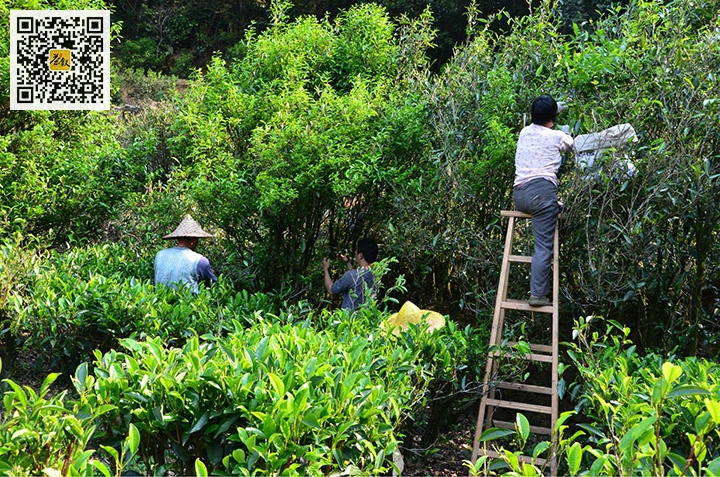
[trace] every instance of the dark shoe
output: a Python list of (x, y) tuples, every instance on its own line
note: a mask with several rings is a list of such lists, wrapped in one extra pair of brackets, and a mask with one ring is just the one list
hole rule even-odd
[(529, 306), (547, 306), (551, 304), (550, 300), (545, 296), (540, 297), (532, 296), (531, 296), (528, 302)]

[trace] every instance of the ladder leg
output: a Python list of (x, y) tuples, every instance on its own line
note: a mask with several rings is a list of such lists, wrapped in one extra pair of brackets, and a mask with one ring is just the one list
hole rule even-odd
[[(548, 435), (551, 439), (550, 456), (546, 459), (534, 459), (528, 455), (520, 456), (521, 461), (539, 466), (553, 475), (557, 475), (557, 436), (555, 429), (559, 412), (558, 380), (559, 328), (559, 224), (556, 223), (553, 244), (552, 304), (548, 306), (532, 307), (524, 300), (508, 299), (508, 289), (510, 266), (511, 262), (531, 263), (531, 257), (512, 255), (515, 222), (515, 218), (528, 218), (532, 216), (516, 211), (502, 211), (501, 215), (509, 219), (490, 340), (490, 347), (502, 344), (505, 308), (535, 313), (552, 315), (551, 338), (551, 345), (530, 343), (531, 353), (522, 357), (531, 362), (551, 364), (550, 386), (533, 384), (522, 382), (503, 382), (498, 373), (499, 363), (493, 354), (489, 353), (484, 380), (484, 393), (481, 399), (473, 445), (472, 462), (475, 463), (481, 454), (496, 458), (501, 456), (490, 449), (481, 448), (479, 440), (483, 430), (492, 427), (513, 428), (513, 423), (492, 419), (496, 408), (512, 409), (516, 412), (525, 412), (538, 413), (549, 417), (550, 426), (539, 425), (531, 426), (531, 432)], [(543, 395), (546, 403), (549, 397), (550, 405), (536, 404), (521, 400), (496, 398), (496, 389), (507, 389), (539, 396)]]
[(551, 471), (551, 475), (557, 475), (557, 435), (555, 431), (557, 421), (559, 414), (558, 377), (559, 357), (559, 251), (559, 220), (555, 226), (553, 253), (553, 302), (552, 325), (552, 354), (551, 377), (552, 386), (551, 403), (552, 412), (551, 417), (551, 428), (553, 431), (551, 445), (551, 458), (550, 463)]
[[(490, 342), (490, 346), (499, 345), (502, 340), (502, 330), (504, 322), (504, 310), (500, 304), (507, 298), (507, 292), (509, 280), (509, 262), (508, 258), (512, 253), (512, 249), (514, 234), (514, 228), (515, 218), (510, 216), (507, 229), (506, 238), (499, 283), (496, 299), (496, 303), (491, 332)], [(490, 426), (494, 409), (488, 409), (487, 403), (487, 399), (494, 399), (495, 395), (495, 388), (491, 384), (497, 372), (498, 366), (492, 356), (488, 356), (484, 381), (483, 392), (484, 394), (481, 400), (473, 446), (472, 462), (475, 462), (479, 453), (479, 441), (483, 428), (487, 429)]]

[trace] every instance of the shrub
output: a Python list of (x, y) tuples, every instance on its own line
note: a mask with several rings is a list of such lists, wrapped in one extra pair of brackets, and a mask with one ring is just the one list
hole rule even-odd
[(637, 353), (636, 348), (627, 338), (631, 330), (614, 322), (609, 322), (604, 330), (599, 330), (590, 316), (577, 322), (577, 344), (572, 344), (570, 356), (579, 373), (577, 386), (574, 390), (578, 404), (575, 409), (591, 422), (579, 425), (587, 434), (589, 447), (585, 449), (585, 461), (593, 474), (609, 475), (635, 473), (659, 475), (715, 475), (720, 469), (720, 461), (717, 457), (717, 439), (720, 435), (717, 427), (720, 422), (720, 382), (715, 378), (719, 364), (691, 357), (683, 360), (674, 358), (667, 359), (653, 353), (642, 356)]
[[(424, 148), (423, 101), (419, 94), (408, 95), (398, 88), (397, 76), (401, 46), (393, 36), (394, 28), (385, 11), (376, 6), (362, 5), (342, 13), (333, 21), (305, 17), (289, 24), (279, 14), (277, 24), (260, 34), (248, 33), (241, 58), (228, 65), (217, 56), (209, 66), (206, 75), (195, 78), (180, 105), (178, 119), (173, 126), (174, 137), (166, 141), (178, 163), (161, 194), (179, 199), (165, 201), (161, 211), (195, 208), (199, 214), (224, 231), (223, 246), (232, 255), (251, 266), (258, 289), (275, 290), (288, 286), (303, 299), (311, 292), (297, 285), (310, 270), (314, 270), (322, 255), (350, 249), (361, 235), (381, 233), (393, 188), (413, 174), (418, 153)], [(231, 270), (233, 280), (244, 281), (244, 277)]]
[(33, 241), (23, 237), (20, 233), (16, 233), (12, 238), (6, 238), (0, 248), (0, 358), (5, 364), (3, 377), (11, 376), (19, 350), (22, 344), (22, 338), (17, 334), (13, 332), (13, 296), (27, 294), (26, 277), (35, 272), (41, 259), (41, 255), (35, 250)]
[(6, 311), (11, 328), (6, 331), (8, 339), (19, 340), (23, 348), (35, 350), (48, 368), (68, 373), (88, 358), (95, 349), (106, 352), (117, 346), (120, 339), (130, 337), (161, 337), (167, 344), (180, 346), (194, 333), (223, 332), (223, 323), (232, 319), (250, 321), (255, 310), (273, 310), (273, 299), (267, 295), (236, 292), (225, 282), (194, 296), (189, 290), (176, 291), (165, 287), (155, 287), (150, 279), (152, 258), (139, 259), (130, 251), (119, 245), (104, 245), (51, 254), (32, 269), (30, 274), (15, 282), (20, 286), (10, 296)]
[(172, 51), (171, 46), (161, 44), (150, 37), (143, 37), (136, 39), (127, 39), (118, 47), (118, 53), (122, 59), (123, 63), (127, 64), (129, 67), (150, 70), (159, 71), (164, 64), (167, 57)]
[[(570, 389), (577, 403), (576, 410), (562, 414), (555, 429), (556, 454), (550, 456), (550, 441), (529, 444), (527, 419), (519, 413), (516, 424), (516, 432), (492, 428), (485, 431), (481, 437), (481, 443), (501, 449), (499, 463), (483, 457), (473, 465), (466, 463), (474, 475), (490, 468), (507, 468), (507, 475), (542, 475), (542, 469), (535, 463), (524, 465), (516, 457), (526, 452), (536, 457), (558, 458), (558, 471), (573, 475), (717, 475), (720, 470), (720, 459), (717, 455), (718, 426), (720, 422), (720, 384), (716, 378), (718, 364), (696, 358), (668, 359), (653, 353), (640, 355), (628, 337), (630, 330), (614, 321), (607, 322), (605, 329), (596, 325), (601, 319), (589, 317), (577, 320), (574, 335), (577, 341), (570, 342), (568, 353), (579, 375)], [(511, 451), (497, 439), (510, 435), (515, 435), (518, 450)], [(567, 436), (571, 415), (581, 414), (573, 435)]]
[(319, 332), (313, 325), (312, 317), (296, 323), (282, 324), (288, 317), (262, 314), (251, 328), (236, 322), (235, 331), (223, 339), (209, 335), (189, 339), (183, 348), (168, 348), (158, 338), (145, 341), (122, 340), (126, 352), (95, 353), (95, 387), (99, 403), (114, 403), (118, 408), (103, 417), (109, 440), (126, 435), (129, 422), (135, 425), (142, 436), (139, 452), (148, 472), (190, 472), (197, 457), (214, 473), (244, 474), (325, 475), (334, 472), (357, 472), (376, 475), (390, 472), (393, 453), (398, 452), (399, 426), (410, 411), (423, 405), (425, 391), (436, 373), (448, 373), (466, 351), (462, 340), (457, 342), (459, 355), (452, 355), (445, 346), (460, 335), (455, 330), (437, 331), (431, 335), (418, 328), (409, 330), (399, 339), (377, 333), (378, 314), (367, 310), (355, 316), (338, 311), (336, 325)]
[(6, 475), (62, 475), (89, 476), (96, 475), (97, 470), (108, 476), (110, 471), (101, 460), (94, 458), (95, 452), (91, 443), (97, 432), (96, 420), (115, 406), (109, 405), (94, 407), (87, 398), (87, 390), (79, 387), (80, 397), (76, 400), (68, 400), (66, 391), (50, 397), (50, 387), (58, 377), (58, 372), (47, 375), (38, 391), (26, 386), (22, 387), (11, 380), (5, 380), (10, 389), (3, 394), (4, 411), (0, 420), (0, 472)]
[[(459, 313), (462, 308), (481, 314), (493, 307), (503, 231), (498, 225), (499, 211), (513, 206), (511, 198), (514, 145), (534, 97), (547, 92), (570, 104), (558, 121), (572, 125), (574, 134), (598, 131), (628, 121), (638, 133), (638, 143), (626, 149), (606, 151), (602, 170), (590, 175), (575, 170), (571, 156), (561, 171), (559, 191), (566, 204), (561, 234), (562, 298), (569, 315), (601, 314), (633, 324), (636, 344), (671, 349), (680, 344), (683, 354), (715, 353), (718, 260), (716, 208), (712, 207), (718, 186), (717, 155), (718, 84), (714, 72), (718, 70), (717, 33), (720, 6), (719, 2), (653, 2), (638, 0), (610, 10), (598, 20), (578, 25), (567, 35), (561, 32), (558, 2), (544, 1), (527, 17), (508, 20), (509, 30), (499, 37), (490, 28), (506, 18), (501, 15), (482, 22), (471, 9), (468, 43), (457, 48), (453, 58), (438, 75), (416, 85), (427, 93), (433, 153), (421, 157), (422, 168), (396, 194), (385, 244), (404, 266), (411, 292)], [(632, 159), (638, 171), (634, 177), (621, 174), (613, 166), (614, 161)]]

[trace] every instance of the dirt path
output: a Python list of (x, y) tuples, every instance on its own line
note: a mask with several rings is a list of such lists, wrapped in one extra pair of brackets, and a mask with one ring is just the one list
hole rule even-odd
[[(476, 424), (476, 415), (467, 415), (458, 423), (443, 431), (435, 446), (436, 451), (424, 455), (418, 455), (405, 451), (405, 468), (402, 474), (403, 477), (464, 477), (468, 475), (468, 469), (463, 465), (463, 461), (470, 460), (472, 450), (471, 446)], [(475, 410), (469, 414), (475, 414)]]

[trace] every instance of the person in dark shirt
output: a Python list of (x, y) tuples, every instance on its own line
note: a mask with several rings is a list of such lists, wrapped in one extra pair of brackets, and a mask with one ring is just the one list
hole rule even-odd
[(327, 257), (323, 260), (324, 282), (328, 293), (332, 295), (343, 294), (342, 308), (354, 311), (366, 301), (366, 290), (373, 290), (375, 283), (375, 278), (372, 269), (372, 265), (378, 257), (378, 245), (373, 239), (363, 238), (358, 241), (355, 254), (355, 261), (359, 268), (354, 268), (349, 258), (344, 255), (340, 255), (341, 260), (346, 264), (347, 270), (339, 280), (333, 282), (329, 272), (330, 261)]

